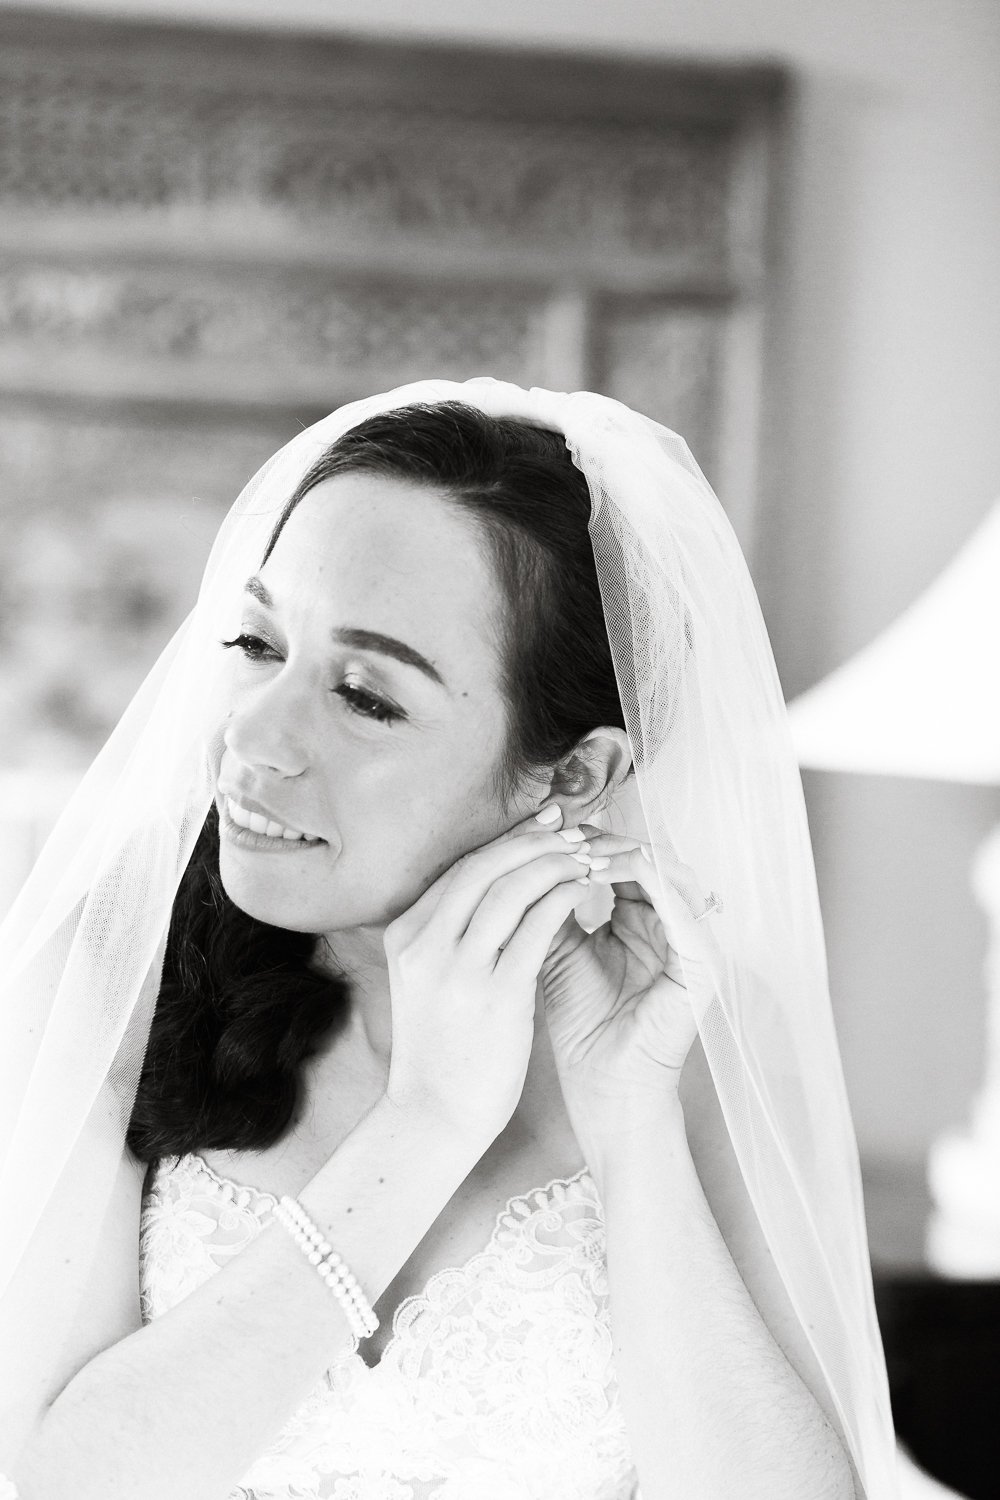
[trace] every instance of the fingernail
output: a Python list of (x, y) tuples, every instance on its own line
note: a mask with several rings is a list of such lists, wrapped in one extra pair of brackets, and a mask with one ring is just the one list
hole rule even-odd
[(544, 825), (549, 825), (558, 822), (562, 816), (562, 810), (560, 804), (550, 804), (539, 811), (535, 816), (535, 820)]
[(562, 829), (558, 830), (561, 836), (568, 842), (575, 844), (579, 844), (586, 840), (586, 834), (579, 828), (575, 828)]
[(598, 870), (606, 868), (610, 866), (611, 862), (610, 858), (606, 857), (595, 857), (590, 860), (591, 870)]
[(584, 852), (576, 852), (570, 854), (570, 857), (576, 861), (586, 865), (589, 869), (592, 865), (592, 862), (588, 854)]
[(589, 887), (591, 883), (588, 875), (575, 880), (573, 883), (576, 883), (586, 887)]
[(647, 863), (653, 864), (652, 854), (645, 845), (640, 845), (640, 853)]

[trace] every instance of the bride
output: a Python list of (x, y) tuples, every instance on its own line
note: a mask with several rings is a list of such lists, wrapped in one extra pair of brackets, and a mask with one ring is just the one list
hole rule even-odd
[(827, 1000), (809, 849), (766, 635), (728, 522), (679, 439), (612, 402), (477, 382), (425, 382), (334, 414), (270, 461), (222, 528), (199, 603), (70, 806), (2, 933), (14, 1108), (4, 1123), (4, 1200), (20, 1209), (0, 1282), (0, 1466), (20, 1499), (442, 1500), (891, 1497), (891, 1438), (850, 1130)]

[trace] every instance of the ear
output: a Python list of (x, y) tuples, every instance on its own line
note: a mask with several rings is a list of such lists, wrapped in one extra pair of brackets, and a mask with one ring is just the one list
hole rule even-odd
[(549, 796), (558, 800), (562, 806), (565, 826), (584, 821), (607, 805), (624, 782), (632, 767), (631, 747), (626, 732), (618, 727), (601, 727), (588, 733), (556, 767), (553, 773)]

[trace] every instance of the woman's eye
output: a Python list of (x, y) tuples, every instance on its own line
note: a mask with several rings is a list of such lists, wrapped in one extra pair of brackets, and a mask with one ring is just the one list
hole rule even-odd
[(381, 722), (389, 723), (403, 719), (404, 715), (383, 700), (350, 683), (342, 683), (335, 691), (349, 704), (353, 711), (363, 716)]
[[(349, 682), (343, 682), (334, 690), (347, 702), (352, 711), (362, 717), (388, 724), (404, 719), (405, 715), (386, 701)], [(226, 649), (238, 648), (251, 663), (280, 659), (280, 655), (266, 640), (245, 631), (232, 640), (224, 640), (219, 643)]]
[(278, 656), (273, 648), (260, 637), (247, 633), (242, 633), (236, 638), (219, 642), (226, 649), (238, 648), (249, 661), (260, 661)]

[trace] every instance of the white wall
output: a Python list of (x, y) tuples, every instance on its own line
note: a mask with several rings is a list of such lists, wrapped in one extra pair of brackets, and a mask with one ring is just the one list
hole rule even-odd
[[(998, 0), (539, 0), (129, 0), (117, 5), (77, 0), (75, 10), (328, 27), (404, 37), (422, 35), (710, 59), (785, 61), (798, 77), (787, 172), (786, 242), (775, 419), (783, 438), (757, 577), (787, 691), (798, 691), (878, 631), (927, 582), (985, 511), (1000, 486), (1000, 8)], [(984, 924), (965, 888), (967, 859), (1000, 809), (995, 792), (861, 778), (809, 776), (807, 785), (826, 917), (838, 1023), (862, 1150), (871, 1158), (918, 1159), (942, 1122), (962, 1119), (981, 1064)]]

